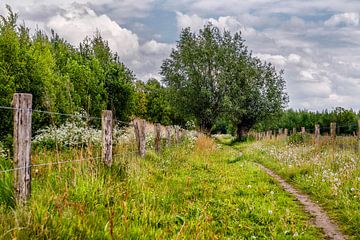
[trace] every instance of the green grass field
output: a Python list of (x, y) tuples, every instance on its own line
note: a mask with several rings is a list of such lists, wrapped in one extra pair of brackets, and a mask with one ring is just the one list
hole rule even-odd
[[(195, 144), (187, 143), (167, 149), (160, 154), (149, 151), (145, 159), (124, 157), (115, 158), (115, 164), (110, 170), (97, 161), (93, 161), (57, 167), (32, 170), (34, 176), (32, 196), (26, 207), (9, 208), (9, 196), (3, 196), (0, 208), (0, 239), (7, 239), (257, 239), (323, 239), (321, 232), (311, 224), (311, 219), (294, 199), (286, 193), (269, 177), (250, 161), (250, 157), (245, 156), (239, 157), (239, 152), (230, 147), (216, 144), (208, 137), (199, 137)], [(37, 161), (49, 161), (55, 157), (55, 153), (47, 153), (48, 160), (37, 155)], [(79, 156), (79, 152), (75, 150), (69, 151), (65, 154)], [(118, 147), (114, 154), (127, 150)], [(6, 185), (5, 177), (1, 176), (2, 185)], [(83, 154), (97, 154), (95, 150)]]
[(311, 198), (325, 208), (332, 219), (336, 220), (344, 232), (352, 239), (360, 239), (360, 154), (357, 148), (357, 139), (353, 137), (338, 137), (334, 146), (330, 140), (323, 137), (319, 146), (315, 146), (310, 139), (304, 143), (292, 144), (287, 140), (265, 140), (257, 142), (237, 144), (235, 147), (245, 153), (245, 157), (258, 162), (273, 170), (280, 175), (297, 188), (310, 195)]

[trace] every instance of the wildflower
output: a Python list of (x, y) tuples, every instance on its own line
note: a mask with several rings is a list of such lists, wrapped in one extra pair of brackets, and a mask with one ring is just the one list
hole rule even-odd
[(251, 185), (247, 185), (247, 189), (248, 187), (249, 189), (253, 187)]
[(274, 193), (274, 191), (271, 191), (270, 194), (273, 195)]
[(355, 191), (355, 188), (353, 187), (349, 190), (354, 191)]
[(268, 210), (268, 212), (271, 216), (273, 213), (273, 211), (272, 210)]
[(293, 235), (293, 237), (298, 237), (299, 236), (298, 232), (295, 232)]

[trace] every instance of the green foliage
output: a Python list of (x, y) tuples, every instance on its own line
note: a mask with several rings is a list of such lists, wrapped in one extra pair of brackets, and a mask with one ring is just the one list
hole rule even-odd
[(298, 133), (293, 134), (288, 137), (288, 143), (291, 144), (298, 144), (305, 143), (308, 138), (309, 140), (310, 136), (307, 134), (303, 134), (298, 132)]
[[(105, 109), (112, 109), (117, 120), (128, 121), (133, 113), (134, 99), (133, 74), (119, 61), (119, 57), (111, 52), (107, 42), (97, 33), (91, 38), (86, 38), (80, 45), (78, 49), (72, 46), (53, 32), (51, 37), (46, 36), (42, 31), (38, 30), (34, 35), (30, 35), (29, 30), (25, 25), (17, 25), (17, 15), (8, 7), (8, 16), (1, 16), (0, 25), (0, 106), (9, 106), (14, 92), (25, 92), (33, 94), (33, 109), (56, 112), (69, 113), (85, 110), (89, 115), (100, 116), (101, 111)], [(62, 123), (66, 120), (62, 117), (45, 115), (34, 112), (33, 117), (33, 127), (35, 131), (45, 125)], [(0, 110), (1, 117), (0, 122), (0, 139), (4, 139), (11, 134), (11, 111), (5, 110)]]
[(176, 121), (173, 109), (169, 102), (167, 94), (167, 89), (163, 86), (155, 79), (149, 79), (146, 83), (139, 81), (136, 82), (136, 87), (135, 108), (135, 112), (136, 116), (141, 117), (151, 122), (158, 123), (165, 125), (169, 125)]
[(190, 116), (195, 118), (202, 129), (209, 131), (217, 120), (222, 117), (227, 118), (233, 125), (237, 126), (239, 134), (250, 129), (256, 123), (279, 112), (287, 102), (287, 96), (284, 91), (285, 83), (282, 77), (282, 72), (278, 73), (271, 64), (263, 63), (248, 52), (240, 33), (232, 34), (227, 31), (222, 32), (216, 27), (209, 23), (196, 34), (191, 32), (190, 28), (183, 29), (176, 47), (172, 52), (169, 58), (163, 62), (161, 72), (164, 77), (163, 81), (168, 88), (172, 105), (184, 116)]
[(308, 132), (313, 132), (316, 124), (320, 125), (321, 132), (329, 132), (330, 122), (337, 122), (337, 134), (342, 134), (351, 135), (357, 131), (357, 122), (360, 117), (360, 112), (357, 113), (351, 109), (345, 109), (337, 106), (334, 110), (325, 110), (321, 112), (313, 112), (305, 110), (301, 110), (295, 111), (291, 109), (284, 111), (280, 114), (275, 117), (271, 118), (266, 121), (263, 121), (257, 124), (255, 128), (259, 131), (264, 131), (268, 129), (272, 129), (287, 128), (290, 130), (294, 128), (300, 129), (301, 127), (305, 127)]

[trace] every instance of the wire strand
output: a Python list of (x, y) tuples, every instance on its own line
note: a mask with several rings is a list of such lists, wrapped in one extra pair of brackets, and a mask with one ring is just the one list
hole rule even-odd
[[(73, 160), (68, 160), (57, 162), (44, 163), (36, 164), (32, 164), (28, 167), (20, 167), (11, 169), (3, 170), (0, 171), (0, 175), (2, 173), (6, 173), (20, 170), (28, 168), (45, 166), (56, 165), (64, 164), (69, 163), (74, 163), (86, 161), (91, 160), (101, 159), (103, 157), (95, 157), (93, 158), (89, 158)], [(123, 155), (128, 155), (133, 154), (138, 152), (134, 151), (132, 152), (125, 152), (113, 155), (112, 157), (115, 157)]]

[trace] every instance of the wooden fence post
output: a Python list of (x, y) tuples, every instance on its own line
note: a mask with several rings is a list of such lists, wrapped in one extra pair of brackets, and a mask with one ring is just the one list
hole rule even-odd
[(336, 123), (334, 122), (332, 122), (330, 126), (331, 136), (332, 140), (335, 141), (336, 133)]
[(279, 134), (280, 136), (283, 135), (283, 129), (281, 128), (279, 128)]
[(154, 127), (155, 136), (154, 141), (155, 139), (155, 150), (156, 152), (160, 152), (161, 144), (161, 127), (160, 123), (156, 123)]
[(177, 126), (175, 126), (175, 140), (177, 144), (180, 142), (179, 127)]
[(305, 127), (301, 127), (301, 134), (304, 135), (305, 135), (306, 132)]
[(288, 129), (286, 128), (285, 127), (284, 132), (285, 137), (289, 136), (288, 135)]
[(320, 126), (321, 125), (317, 124), (315, 126), (315, 144), (318, 145), (319, 145), (320, 141)]
[(137, 119), (136, 118), (133, 122), (134, 126), (134, 130), (136, 141), (137, 151), (138, 149), (139, 155), (140, 153), (140, 133), (139, 120)]
[(140, 147), (139, 152), (141, 157), (145, 157), (146, 153), (146, 121), (144, 120), (140, 120), (139, 133), (140, 131)]
[(112, 121), (112, 111), (108, 110), (103, 110), (102, 113), (102, 159), (104, 163), (108, 166), (112, 166), (112, 128), (113, 130)]
[(136, 119), (134, 121), (134, 129), (136, 140), (138, 152), (141, 157), (144, 157), (146, 153), (146, 132), (145, 134), (146, 126), (146, 120)]
[(14, 156), (14, 167), (19, 169), (14, 173), (14, 178), (15, 196), (18, 203), (23, 204), (27, 201), (31, 193), (31, 135), (32, 113), (32, 95), (23, 93), (17, 93), (13, 95), (13, 100), (12, 104), (15, 109), (14, 112), (14, 134), (13, 138)]
[(166, 126), (166, 145), (169, 146), (170, 146), (171, 142), (171, 127), (170, 126)]
[(292, 133), (293, 135), (297, 133), (297, 129), (294, 127), (292, 131)]

